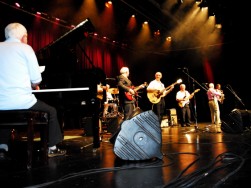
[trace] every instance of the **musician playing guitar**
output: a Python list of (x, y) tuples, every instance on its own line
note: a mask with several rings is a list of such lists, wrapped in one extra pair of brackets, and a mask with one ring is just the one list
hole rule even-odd
[[(215, 89), (218, 93), (222, 93), (221, 94), (220, 96), (216, 96), (216, 97), (218, 101), (219, 111), (219, 115), (221, 118), (221, 114), (225, 114), (224, 105), (223, 105), (225, 98), (225, 96), (223, 90), (221, 88), (221, 84), (217, 83), (219, 84), (216, 84)], [(221, 119), (220, 122), (221, 124)]]
[(155, 112), (159, 119), (160, 125), (162, 120), (165, 110), (165, 102), (164, 97), (173, 90), (174, 86), (174, 84), (173, 84), (167, 88), (165, 88), (164, 84), (161, 82), (162, 74), (161, 72), (156, 72), (155, 75), (155, 79), (150, 82), (147, 88), (147, 94), (150, 101), (153, 105), (152, 106), (152, 110)]
[(189, 107), (190, 100), (194, 95), (194, 94), (200, 90), (200, 89), (195, 90), (191, 95), (186, 89), (186, 85), (184, 84), (180, 84), (180, 89), (176, 94), (176, 101), (177, 101), (180, 108), (181, 114), (181, 119), (180, 117), (181, 125), (183, 128), (186, 124), (186, 126), (190, 126), (192, 122), (191, 119), (191, 114), (190, 105)]
[[(118, 78), (119, 99), (120, 106), (122, 107), (124, 114), (124, 120), (127, 120), (133, 112), (136, 106), (136, 101), (134, 97), (134, 96), (138, 95), (137, 94), (131, 81), (128, 77), (129, 77), (129, 68), (127, 67), (122, 67), (120, 70), (120, 75), (116, 78)], [(146, 87), (142, 85), (139, 89), (142, 88)]]

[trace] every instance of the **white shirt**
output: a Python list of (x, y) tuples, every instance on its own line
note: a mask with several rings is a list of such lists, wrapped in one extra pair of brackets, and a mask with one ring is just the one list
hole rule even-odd
[[(184, 104), (189, 104), (190, 99), (189, 101), (190, 93), (186, 90), (184, 91), (178, 91), (176, 94), (176, 100), (182, 100), (180, 101), (179, 101), (179, 105), (183, 107), (186, 105)], [(185, 100), (183, 102), (183, 99), (187, 99)]]
[(165, 88), (164, 84), (160, 81), (154, 80), (152, 80), (149, 84), (147, 88), (147, 89), (152, 90), (159, 90), (160, 92), (163, 91), (162, 97), (163, 96), (165, 96), (167, 92), (165, 89)]
[(27, 109), (33, 106), (37, 101), (36, 97), (32, 93), (31, 83), (38, 83), (42, 81), (41, 74), (39, 70), (39, 65), (34, 50), (29, 45), (22, 43), (17, 39), (12, 39), (10, 38), (5, 41), (0, 43), (0, 110), (19, 109)]

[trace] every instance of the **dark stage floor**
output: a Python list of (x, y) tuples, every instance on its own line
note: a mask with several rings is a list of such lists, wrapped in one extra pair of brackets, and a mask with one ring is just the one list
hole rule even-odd
[(162, 127), (162, 143), (160, 147), (163, 159), (155, 158), (155, 157), (145, 160), (129, 161), (121, 160), (114, 152), (114, 145), (108, 141), (112, 134), (105, 132), (102, 137), (101, 147), (95, 151), (92, 146), (92, 136), (83, 136), (83, 129), (64, 130), (65, 139), (61, 146), (67, 150), (67, 155), (62, 157), (50, 158), (48, 165), (43, 165), (39, 163), (38, 157), (34, 159), (34, 163), (33, 167), (30, 171), (26, 170), (25, 161), (25, 142), (16, 142), (16, 153), (12, 153), (13, 160), (0, 164), (0, 177), (1, 187), (33, 187), (75, 187), (96, 188), (100, 187), (133, 188), (150, 187), (148, 188), (171, 187), (249, 187), (251, 176), (250, 148), (251, 135), (247, 132), (240, 134), (231, 134), (222, 132), (220, 127), (210, 126), (209, 123), (197, 123), (199, 129), (194, 130), (195, 126), (187, 127), (174, 126)]

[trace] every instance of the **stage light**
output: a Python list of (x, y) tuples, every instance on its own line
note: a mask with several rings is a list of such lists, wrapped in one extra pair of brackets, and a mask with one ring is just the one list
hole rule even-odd
[(15, 3), (16, 6), (20, 8), (21, 7), (19, 3)]
[(220, 29), (222, 28), (222, 25), (221, 24), (217, 24), (216, 23), (215, 28)]

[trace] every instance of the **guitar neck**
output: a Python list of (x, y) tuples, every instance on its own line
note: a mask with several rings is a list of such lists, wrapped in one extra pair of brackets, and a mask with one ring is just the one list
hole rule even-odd
[(195, 93), (198, 93), (196, 92), (200, 91), (200, 89), (196, 89), (193, 93), (190, 94), (189, 99), (191, 99)]
[(136, 91), (134, 92), (137, 92), (141, 87), (142, 86), (138, 86), (132, 90)]
[(143, 84), (142, 84), (134, 88), (133, 90), (136, 92), (141, 89), (145, 87), (146, 85), (146, 83), (145, 83)]
[(171, 88), (170, 87), (173, 85), (176, 85), (178, 83), (176, 82), (173, 83), (161, 91), (161, 93), (162, 93), (167, 90)]

